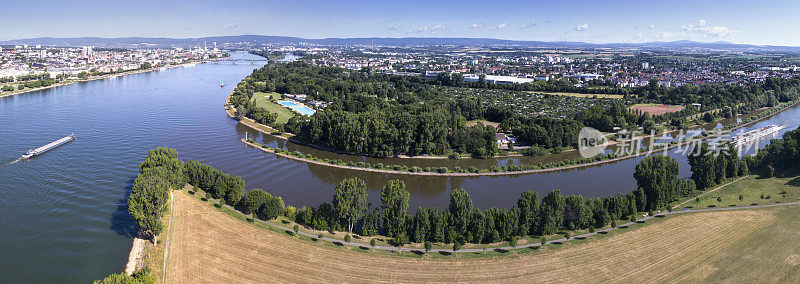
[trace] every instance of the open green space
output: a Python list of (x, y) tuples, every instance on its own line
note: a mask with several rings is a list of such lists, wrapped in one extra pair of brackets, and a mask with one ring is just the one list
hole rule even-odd
[[(762, 178), (755, 176), (750, 176), (744, 179), (705, 195), (693, 201), (686, 203), (683, 207), (703, 208), (714, 207), (746, 206), (754, 204), (759, 205), (792, 202), (800, 200), (800, 176), (777, 178)], [(742, 199), (738, 199), (741, 195)]]
[(265, 108), (269, 112), (278, 114), (276, 122), (279, 124), (285, 124), (289, 119), (295, 115), (295, 112), (272, 101), (273, 100), (279, 100), (281, 95), (273, 92), (271, 93), (256, 92), (254, 93), (251, 101), (255, 103), (257, 106)]

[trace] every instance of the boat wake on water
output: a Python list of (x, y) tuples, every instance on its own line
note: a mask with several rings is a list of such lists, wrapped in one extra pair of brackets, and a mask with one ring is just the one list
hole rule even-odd
[(20, 161), (22, 159), (20, 158), (15, 158), (15, 159), (1, 166), (0, 165), (0, 169), (2, 169), (6, 167), (16, 163)]

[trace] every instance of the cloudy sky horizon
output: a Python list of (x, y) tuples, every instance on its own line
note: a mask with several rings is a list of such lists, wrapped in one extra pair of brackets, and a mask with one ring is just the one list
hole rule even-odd
[(58, 1), (31, 0), (5, 3), (0, 11), (0, 40), (46, 37), (158, 37), (189, 38), (211, 36), (248, 34), (290, 36), (309, 38), (354, 37), (458, 37), (548, 41), (578, 41), (596, 43), (620, 43), (688, 40), (708, 42), (719, 41), (764, 45), (800, 46), (800, 35), (793, 31), (800, 18), (794, 15), (800, 8), (800, 1), (770, 0), (757, 2), (742, 0), (718, 1), (701, 0), (689, 1), (599, 1), (577, 0), (553, 1), (374, 1), (343, 1), (336, 3), (318, 0), (277, 1), (230, 0), (226, 2), (199, 0), (109, 2), (92, 0)]

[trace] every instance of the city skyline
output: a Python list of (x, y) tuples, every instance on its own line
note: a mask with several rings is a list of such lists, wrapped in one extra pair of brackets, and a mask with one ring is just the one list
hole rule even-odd
[(595, 3), (588, 1), (569, 1), (564, 3), (508, 1), (501, 3), (470, 1), (429, 3), (420, 1), (390, 2), (354, 1), (327, 7), (318, 1), (301, 1), (290, 3), (243, 1), (231, 1), (225, 7), (209, 1), (174, 1), (167, 3), (148, 1), (137, 3), (104, 3), (97, 1), (81, 1), (66, 3), (47, 3), (43, 1), (5, 4), (9, 8), (0, 13), (0, 25), (16, 29), (0, 34), (0, 40), (7, 40), (46, 37), (158, 37), (181, 38), (251, 34), (310, 38), (401, 37), (441, 37), (490, 38), (531, 41), (573, 41), (595, 43), (628, 43), (688, 40), (704, 42), (722, 41), (747, 44), (799, 46), (800, 38), (792, 33), (792, 7), (800, 8), (800, 3), (788, 1), (772, 1), (754, 6), (747, 1), (731, 1), (723, 5), (709, 1), (680, 1), (671, 3), (631, 1)]

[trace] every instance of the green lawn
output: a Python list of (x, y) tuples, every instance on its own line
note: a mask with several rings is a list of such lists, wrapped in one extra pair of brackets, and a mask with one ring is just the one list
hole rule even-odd
[(267, 111), (278, 114), (277, 123), (280, 124), (284, 124), (292, 117), (297, 114), (291, 110), (271, 101), (270, 98), (273, 98), (277, 100), (280, 99), (280, 94), (276, 93), (271, 93), (255, 92), (252, 101), (255, 102), (256, 106), (262, 107), (266, 109)]
[[(749, 176), (749, 177), (701, 197), (699, 202), (691, 201), (685, 204), (682, 207), (690, 206), (694, 208), (698, 208), (738, 206), (746, 206), (752, 204), (773, 204), (777, 202), (792, 202), (800, 200), (800, 177), (778, 178), (770, 178), (766, 179), (755, 176)], [(739, 198), (740, 194), (743, 198), (740, 202)], [(721, 196), (721, 203), (717, 200)], [(761, 199), (762, 193), (765, 198)]]

